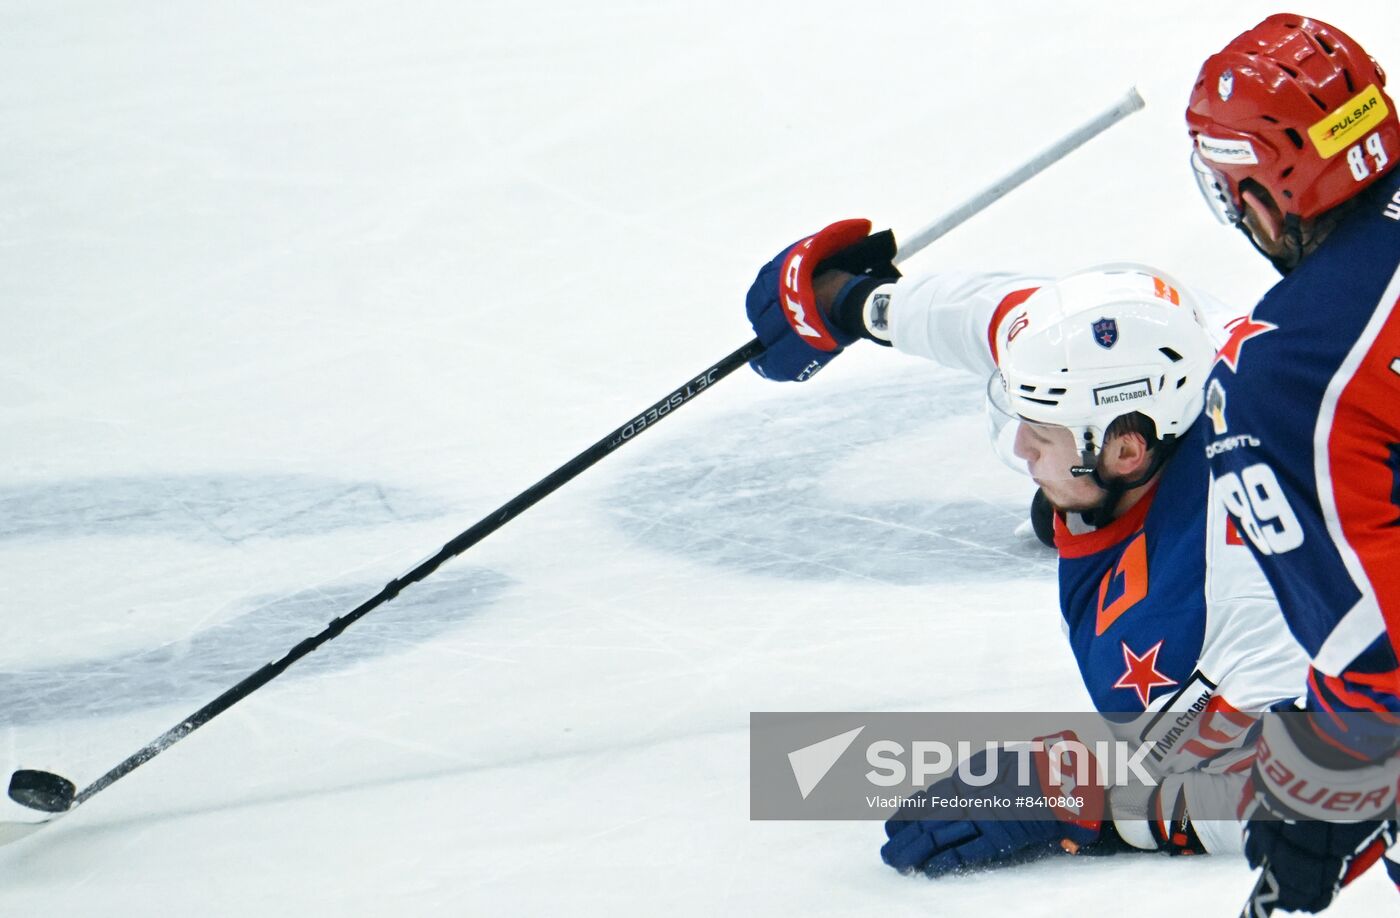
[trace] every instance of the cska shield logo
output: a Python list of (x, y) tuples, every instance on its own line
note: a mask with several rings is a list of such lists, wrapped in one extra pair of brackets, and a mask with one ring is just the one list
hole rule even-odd
[(1118, 329), (1115, 319), (1105, 317), (1097, 320), (1093, 323), (1092, 328), (1095, 342), (1100, 346), (1106, 349), (1110, 349), (1118, 342)]
[(1222, 102), (1228, 102), (1233, 93), (1234, 85), (1234, 75), (1232, 69), (1227, 69), (1219, 76), (1217, 87), (1218, 95)]

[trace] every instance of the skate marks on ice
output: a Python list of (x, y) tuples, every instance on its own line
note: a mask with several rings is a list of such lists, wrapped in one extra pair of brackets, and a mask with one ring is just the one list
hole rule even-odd
[(623, 531), (650, 548), (683, 554), (687, 559), (752, 574), (804, 580), (858, 579), (901, 585), (947, 582), (954, 579), (1011, 579), (1054, 575), (1054, 553), (1013, 532), (1028, 516), (1030, 482), (999, 463), (988, 444), (981, 408), (984, 384), (967, 377), (923, 370), (838, 389), (787, 391), (750, 409), (658, 437), (650, 453), (638, 457), (603, 502)]
[[(381, 583), (340, 584), (250, 603), (250, 610), (200, 631), (187, 639), (150, 650), (91, 659), (35, 671), (0, 672), (0, 696), (12, 702), (0, 708), (0, 726), (116, 715), (139, 709), (186, 701), (196, 705), (232, 685), (268, 661), (281, 657), (300, 640), (320, 632), (332, 618), (345, 614), (379, 590)], [(463, 566), (416, 584), (289, 669), (282, 680), (316, 677), (428, 642), (491, 606), (511, 583), (510, 578), (490, 570)]]
[[(0, 543), (79, 540), (85, 537), (170, 538), (220, 549), (254, 540), (322, 536), (339, 531), (431, 519), (443, 515), (443, 504), (417, 492), (363, 481), (347, 481), (303, 475), (190, 476), (95, 478), (17, 485), (0, 485)], [(388, 571), (379, 582), (336, 583), (285, 594), (246, 597), (239, 613), (159, 647), (92, 657), (39, 670), (0, 671), (0, 697), (20, 702), (0, 708), (0, 726), (109, 715), (175, 702), (198, 703), (221, 691), (374, 595), (395, 571)], [(284, 678), (300, 678), (342, 668), (433, 639), (491, 604), (509, 584), (509, 578), (492, 570), (461, 566), (414, 587), (360, 621), (352, 630), (295, 665)]]
[(345, 481), (302, 475), (183, 476), (95, 478), (0, 486), (0, 539), (57, 539), (90, 536), (154, 536), (238, 544), (253, 538), (316, 535), (340, 529), (428, 519), (441, 514), (441, 507), (423, 495), (370, 482)]

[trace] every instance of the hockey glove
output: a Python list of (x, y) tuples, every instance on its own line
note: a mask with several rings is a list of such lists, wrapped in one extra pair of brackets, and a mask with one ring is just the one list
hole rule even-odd
[[(904, 873), (920, 871), (929, 876), (1029, 860), (1059, 850), (1075, 853), (1103, 837), (1104, 792), (1094, 757), (1072, 732), (1039, 739), (1043, 749), (1030, 756), (1004, 749), (989, 757), (985, 751), (969, 758), (956, 772), (915, 795), (885, 826), (888, 839), (880, 851), (885, 863)], [(963, 775), (980, 778), (993, 768), (994, 779), (983, 786), (972, 786)], [(1052, 774), (1046, 748), (1056, 754), (1057, 767)], [(940, 818), (918, 818), (941, 813)]]
[[(870, 235), (870, 221), (857, 219), (837, 222), (785, 249), (761, 269), (746, 295), (747, 316), (766, 351), (750, 362), (755, 371), (766, 378), (782, 381), (805, 381), (861, 336), (867, 336), (860, 312), (867, 296), (880, 283), (893, 281), (900, 276), (892, 261), (895, 254), (894, 238), (888, 231)], [(826, 270), (840, 270), (852, 275), (831, 298), (831, 303), (819, 303), (813, 279)]]
[(1316, 913), (1327, 907), (1342, 887), (1367, 870), (1397, 838), (1396, 788), (1400, 775), (1400, 757), (1368, 766), (1341, 760), (1341, 756), (1313, 735), (1307, 719), (1294, 714), (1266, 718), (1251, 779), (1245, 788), (1243, 804), (1248, 817), (1244, 847), (1250, 867), (1265, 867), (1264, 887), (1277, 895), (1275, 908)]

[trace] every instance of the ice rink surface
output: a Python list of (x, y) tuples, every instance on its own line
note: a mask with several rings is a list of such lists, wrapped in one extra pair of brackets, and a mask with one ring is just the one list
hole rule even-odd
[[(798, 236), (848, 215), (911, 234), (1137, 83), (1149, 107), (919, 255), (906, 269), (1002, 268), (1054, 273), (1115, 259), (1150, 261), (1247, 308), (1272, 282), (1271, 269), (1202, 206), (1189, 172), (1181, 109), (1201, 59), (1275, 8), (1265, 3), (758, 3), (650, 4), (325, 2), (189, 4), (8, 0), (0, 12), (0, 700), (0, 766), (55, 769), (83, 785), (748, 337), (741, 298), (758, 265)], [(0, 913), (6, 916), (771, 915), (1235, 915), (1252, 881), (1242, 861), (1224, 858), (1065, 859), (939, 882), (899, 877), (879, 863), (879, 824), (749, 822), (746, 726), (750, 710), (1079, 710), (1089, 703), (1058, 625), (1053, 556), (1013, 534), (1030, 491), (987, 448), (977, 381), (866, 345), (802, 387), (768, 385), (745, 369), (208, 726), (51, 827), (0, 851)], [(1383, 62), (1400, 71), (1400, 10), (1381, 1), (1311, 3), (1304, 10), (1352, 32)], [(1396, 895), (1373, 870), (1328, 915), (1393, 912)], [(5, 800), (0, 819), (28, 818)]]

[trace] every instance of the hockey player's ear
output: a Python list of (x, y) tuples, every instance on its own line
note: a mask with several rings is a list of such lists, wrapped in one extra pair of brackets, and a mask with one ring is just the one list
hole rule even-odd
[(1103, 461), (1106, 471), (1113, 477), (1128, 479), (1136, 478), (1147, 469), (1151, 461), (1151, 451), (1143, 435), (1134, 431), (1114, 436), (1105, 446), (1103, 453)]
[(1282, 244), (1284, 233), (1284, 215), (1268, 191), (1257, 185), (1246, 183), (1241, 190), (1242, 212), (1242, 224), (1259, 248), (1267, 254), (1275, 254)]

